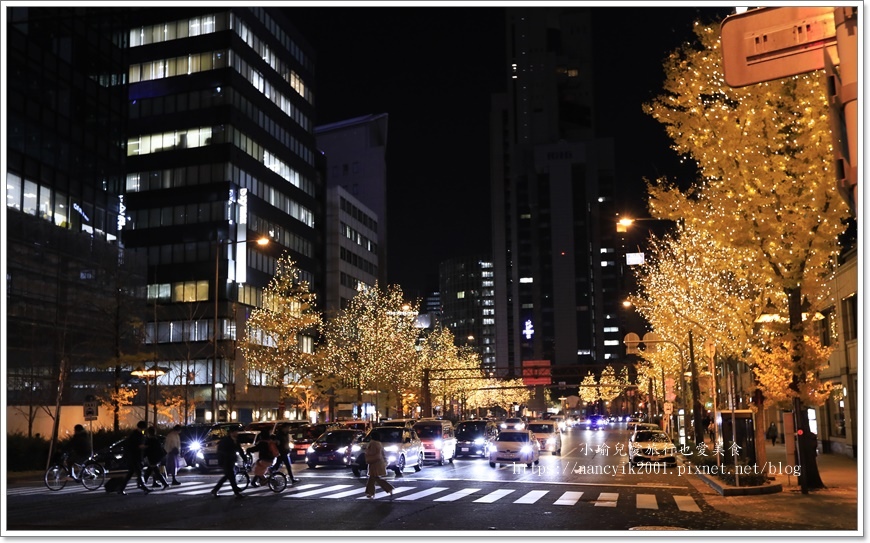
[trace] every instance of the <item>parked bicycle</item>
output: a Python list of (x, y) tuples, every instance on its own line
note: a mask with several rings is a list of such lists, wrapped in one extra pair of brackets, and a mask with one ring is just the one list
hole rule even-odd
[(104, 484), (106, 476), (106, 471), (104, 467), (93, 459), (93, 457), (82, 463), (71, 462), (68, 453), (62, 453), (60, 462), (49, 467), (45, 472), (44, 481), (47, 488), (53, 491), (58, 491), (65, 487), (69, 480), (81, 483), (87, 490), (96, 490)]

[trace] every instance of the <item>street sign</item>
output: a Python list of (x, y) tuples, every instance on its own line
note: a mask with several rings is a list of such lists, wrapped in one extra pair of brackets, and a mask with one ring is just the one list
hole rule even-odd
[(673, 404), (670, 402), (665, 402), (663, 406), (664, 413), (669, 416), (673, 413)]
[(98, 401), (86, 401), (83, 405), (83, 413), (85, 421), (92, 421), (98, 419)]
[(764, 7), (729, 16), (721, 23), (721, 34), (724, 78), (727, 84), (733, 87), (740, 87), (795, 75), (824, 68), (824, 53), (827, 48), (830, 54), (836, 55), (837, 41), (833, 7)]

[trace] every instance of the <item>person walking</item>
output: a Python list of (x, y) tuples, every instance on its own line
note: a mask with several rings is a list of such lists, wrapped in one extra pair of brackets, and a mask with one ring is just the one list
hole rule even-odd
[(67, 449), (72, 463), (82, 464), (89, 459), (92, 453), (90, 438), (89, 434), (81, 424), (74, 425), (74, 432), (68, 444)]
[(290, 485), (299, 482), (299, 479), (294, 477), (292, 470), (292, 460), (291, 456), (292, 450), (291, 429), (289, 425), (281, 426), (277, 431), (278, 445), (279, 456), (278, 456), (279, 462), (283, 462), (286, 468), (288, 476), (290, 479)]
[(775, 421), (771, 423), (766, 432), (766, 438), (771, 440), (772, 445), (776, 445), (776, 443), (778, 436), (778, 432)]
[(147, 466), (143, 479), (146, 484), (149, 478), (153, 476), (153, 482), (152, 487), (157, 488), (161, 487), (165, 490), (169, 486), (161, 469), (166, 452), (160, 442), (154, 426), (149, 426), (145, 433), (145, 444), (144, 455), (146, 460)]
[(384, 449), (382, 443), (373, 438), (369, 443), (365, 451), (365, 460), (367, 465), (368, 477), (365, 493), (369, 499), (373, 499), (375, 491), (375, 484), (378, 484), (385, 492), (391, 496), (394, 488), (391, 484), (382, 478), (386, 475), (386, 468), (387, 464)]
[(124, 459), (127, 465), (127, 471), (123, 480), (117, 493), (121, 495), (126, 495), (126, 485), (134, 475), (137, 477), (137, 486), (147, 494), (152, 491), (145, 484), (143, 478), (142, 467), (145, 444), (145, 437), (144, 433), (147, 426), (146, 421), (139, 421), (135, 430), (131, 432), (125, 440), (123, 450)]
[(237, 498), (244, 497), (241, 490), (238, 486), (235, 476), (236, 458), (236, 453), (244, 455), (244, 452), (237, 440), (239, 429), (238, 427), (231, 427), (228, 431), (227, 435), (220, 439), (217, 446), (217, 454), (219, 464), (224, 473), (210, 493), (215, 497), (219, 497), (219, 491), (225, 481), (229, 480), (234, 493)]
[(167, 471), (167, 475), (171, 477), (171, 485), (176, 486), (181, 484), (177, 479), (177, 474), (178, 470), (181, 444), (180, 437), (181, 425), (176, 425), (166, 434), (164, 442), (164, 448), (166, 455), (164, 462)]

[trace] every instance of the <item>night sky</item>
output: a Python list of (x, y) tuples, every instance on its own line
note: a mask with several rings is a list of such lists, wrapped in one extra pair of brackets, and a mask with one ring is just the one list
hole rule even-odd
[[(491, 253), (491, 218), (489, 196), (489, 142), (488, 123), (491, 94), (505, 90), (506, 72), (503, 7), (341, 7), (327, 5), (286, 9), (288, 16), (315, 49), (317, 125), (369, 114), (389, 113), (389, 130), (387, 151), (389, 226), (389, 282), (401, 285), (407, 296), (420, 298), (437, 289), (438, 263), (452, 257)], [(682, 164), (670, 147), (661, 125), (641, 112), (641, 104), (660, 93), (664, 76), (662, 62), (666, 55), (692, 36), (692, 20), (719, 21), (732, 10), (712, 7), (614, 7), (593, 7), (595, 73), (597, 82), (595, 115), (600, 134), (616, 139), (618, 192), (630, 195), (624, 212), (640, 216), (645, 212), (642, 178), (665, 176), (691, 182), (695, 168)]]

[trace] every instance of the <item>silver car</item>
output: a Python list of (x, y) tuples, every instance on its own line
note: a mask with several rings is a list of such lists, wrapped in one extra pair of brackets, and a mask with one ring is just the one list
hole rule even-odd
[(422, 442), (412, 428), (392, 427), (375, 427), (366, 434), (359, 444), (353, 447), (353, 457), (351, 468), (355, 476), (359, 476), (362, 471), (367, 469), (367, 464), (365, 460), (365, 449), (373, 439), (382, 442), (387, 459), (387, 469), (394, 471), (397, 477), (401, 475), (405, 467), (413, 466), (415, 471), (419, 472), (422, 468), (424, 455)]

